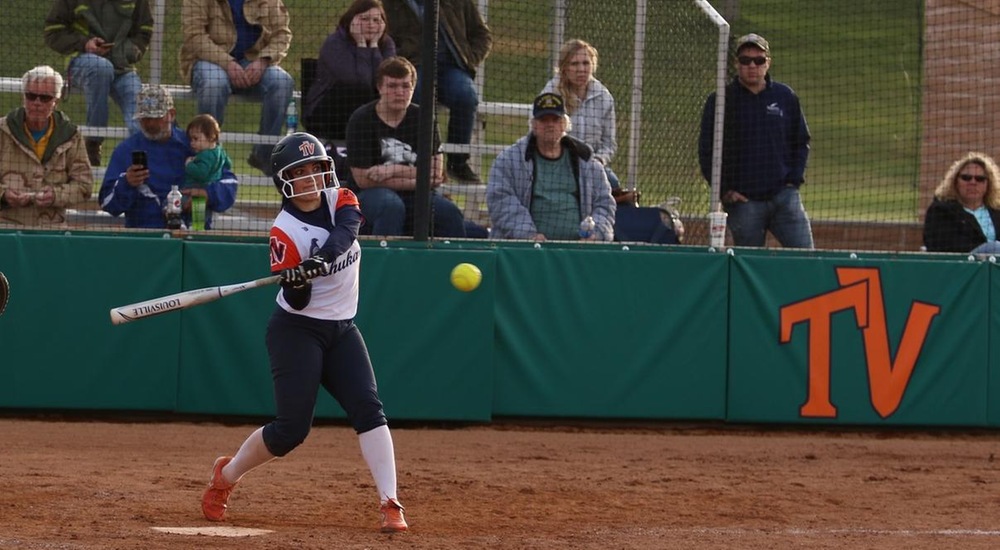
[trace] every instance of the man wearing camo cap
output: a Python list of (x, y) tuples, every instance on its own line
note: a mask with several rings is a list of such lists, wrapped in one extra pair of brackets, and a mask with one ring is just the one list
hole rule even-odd
[[(736, 78), (726, 87), (720, 196), (723, 208), (728, 214), (728, 226), (735, 245), (764, 247), (768, 230), (784, 247), (813, 249), (814, 245), (810, 222), (798, 190), (805, 181), (805, 171), (810, 148), (810, 133), (797, 96), (789, 86), (773, 80), (768, 73), (772, 63), (771, 50), (768, 41), (758, 34), (747, 34), (736, 41)], [(699, 159), (703, 176), (711, 183), (716, 96), (713, 92), (707, 99), (703, 113), (699, 146)]]
[[(135, 116), (141, 131), (120, 142), (113, 152), (98, 197), (102, 209), (116, 217), (124, 214), (126, 228), (166, 228), (163, 207), (166, 203), (166, 196), (173, 186), (183, 187), (185, 179), (185, 160), (194, 155), (185, 132), (175, 125), (176, 113), (171, 95), (164, 86), (145, 84), (137, 97)], [(237, 179), (231, 171), (224, 170), (221, 178), (202, 189), (185, 189), (186, 194), (196, 193), (205, 194), (207, 207), (205, 229), (211, 228), (212, 212), (223, 212), (234, 204), (237, 188)], [(143, 166), (133, 162), (134, 152), (144, 152), (147, 164)], [(190, 201), (185, 201), (184, 221), (190, 226)]]

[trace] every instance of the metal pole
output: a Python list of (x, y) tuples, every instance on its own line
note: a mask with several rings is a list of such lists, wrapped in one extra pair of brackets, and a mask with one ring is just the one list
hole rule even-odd
[(696, 4), (705, 12), (719, 29), (717, 57), (716, 92), (715, 117), (714, 124), (711, 186), (709, 212), (715, 212), (721, 209), (720, 191), (721, 185), (721, 169), (723, 150), (723, 139), (725, 108), (726, 69), (728, 62), (728, 48), (730, 25), (706, 0), (695, 0)]
[(636, 0), (635, 36), (634, 45), (634, 64), (632, 88), (629, 147), (628, 158), (628, 187), (634, 191), (637, 187), (638, 164), (640, 153), (640, 143), (642, 100), (642, 93), (644, 70), (645, 37), (647, 0)]
[[(477, 108), (477, 112), (473, 115), (475, 118), (475, 124), (473, 133), (471, 143), (478, 145), (486, 142), (486, 120), (484, 116), (479, 113)], [(477, 68), (474, 83), (475, 90), (480, 102), (485, 102), (484, 88), (486, 63), (485, 62)], [(482, 174), (482, 157), (474, 151), (471, 151), (469, 159), (470, 167), (478, 174)], [(488, 13), (489, 0), (478, 0), (478, 8), (484, 20), (489, 24)]]
[(414, 241), (425, 241), (429, 240), (431, 220), (431, 178), (432, 158), (434, 154), (433, 139), (435, 124), (435, 101), (437, 82), (436, 78), (437, 68), (436, 59), (437, 55), (439, 19), (439, 0), (431, 0), (424, 5), (424, 19), (421, 52), (421, 86), (419, 102), (421, 106), (419, 117), (419, 132), (420, 140), (417, 146), (417, 174), (414, 204)]
[(567, 12), (566, 5), (566, 0), (555, 0), (554, 7), (554, 12), (553, 27), (551, 39), (551, 60), (550, 67), (556, 67), (558, 64), (558, 55), (564, 41), (566, 16)]
[(163, 65), (163, 42), (166, 14), (166, 0), (154, 0), (152, 6), (152, 13), (154, 21), (154, 27), (152, 39), (149, 47), (150, 73), (148, 80), (149, 84), (161, 84)]

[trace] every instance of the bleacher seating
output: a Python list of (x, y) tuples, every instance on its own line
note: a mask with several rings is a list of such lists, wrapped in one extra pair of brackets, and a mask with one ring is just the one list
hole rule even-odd
[[(255, 213), (266, 212), (271, 216), (281, 204), (276, 198), (272, 201), (248, 200), (238, 198), (234, 208), (215, 219), (216, 229), (267, 230), (271, 218), (261, 219)], [(452, 185), (446, 190), (465, 206), (466, 216), (480, 223), (485, 222), (485, 204), (481, 199), (484, 194), (485, 185), (478, 185), (472, 190), (462, 189), (471, 186)], [(446, 153), (468, 153), (474, 155), (495, 155), (501, 152), (508, 144), (482, 144), (485, 123), (479, 123), (471, 145), (443, 143), (442, 148)], [(66, 211), (69, 219), (84, 226), (103, 227), (120, 226), (122, 220), (113, 218), (98, 209), (79, 208)], [(522, 116), (526, 122), (530, 116), (531, 104), (496, 102), (479, 102), (478, 116)], [(221, 137), (222, 143), (241, 143), (246, 144), (275, 143), (279, 136), (264, 136), (252, 133), (223, 131)], [(126, 127), (95, 127), (80, 125), (81, 133), (86, 136), (123, 139), (128, 135)], [(253, 172), (253, 174), (237, 174), (241, 185), (258, 186), (272, 186), (271, 178)], [(21, 79), (17, 77), (0, 77), (0, 93), (21, 93)], [(177, 85), (164, 85), (171, 93), (174, 100), (194, 100), (194, 94), (189, 86)], [(94, 167), (94, 181), (101, 181), (104, 176), (104, 168)], [(255, 101), (255, 98), (233, 94), (231, 101)], [(301, 92), (297, 90), (292, 93), (296, 100), (301, 100)]]
[[(526, 104), (499, 102), (480, 102), (478, 112), (481, 117), (489, 115), (523, 116), (526, 122), (530, 114), (531, 104)], [(467, 153), (475, 155), (498, 155), (508, 144), (484, 144), (480, 136), (471, 144), (465, 145), (445, 143), (442, 147), (445, 153)], [(246, 144), (273, 143), (277, 142), (278, 136), (264, 136), (252, 133), (236, 132), (223, 132), (221, 138), (223, 142), (242, 143)], [(81, 132), (86, 136), (110, 138), (123, 138), (127, 136), (127, 130), (123, 127), (112, 127), (102, 128), (81, 126)], [(21, 93), (21, 79), (16, 77), (0, 77), (0, 93)], [(171, 93), (174, 99), (195, 99), (191, 87), (181, 85), (164, 85)], [(231, 99), (238, 101), (254, 101), (254, 98), (234, 94)], [(301, 95), (300, 91), (295, 91), (292, 96), (299, 100)], [(269, 185), (269, 178), (261, 178)], [(252, 184), (262, 182), (246, 182)]]

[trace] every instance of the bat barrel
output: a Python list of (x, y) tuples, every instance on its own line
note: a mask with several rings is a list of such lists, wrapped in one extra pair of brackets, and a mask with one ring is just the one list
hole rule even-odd
[(217, 300), (222, 297), (248, 289), (275, 283), (279, 281), (280, 276), (272, 276), (237, 284), (205, 288), (183, 292), (146, 301), (114, 308), (109, 311), (112, 325), (119, 325), (133, 321), (187, 308), (197, 305)]

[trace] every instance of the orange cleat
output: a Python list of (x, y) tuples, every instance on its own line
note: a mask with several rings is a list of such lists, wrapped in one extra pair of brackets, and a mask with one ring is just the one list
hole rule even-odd
[(212, 476), (208, 487), (205, 491), (202, 498), (202, 508), (205, 518), (211, 521), (223, 521), (227, 508), (227, 504), (231, 494), (236, 487), (236, 483), (231, 484), (225, 481), (222, 474), (222, 470), (232, 459), (232, 457), (224, 456), (217, 458), (214, 464)]
[(389, 499), (381, 505), (380, 509), (382, 518), (381, 523), (381, 532), (386, 533), (404, 532), (409, 528), (404, 518), (404, 507), (395, 499)]

